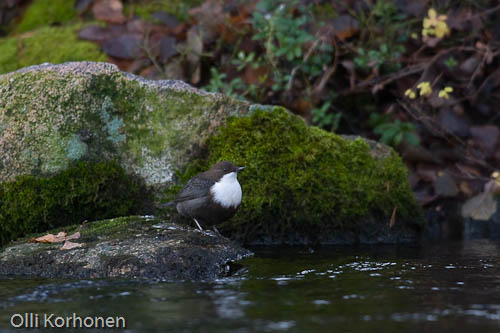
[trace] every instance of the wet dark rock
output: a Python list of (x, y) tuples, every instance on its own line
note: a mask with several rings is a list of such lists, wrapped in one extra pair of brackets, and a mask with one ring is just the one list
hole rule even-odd
[(79, 227), (81, 238), (73, 241), (84, 244), (83, 247), (66, 250), (61, 250), (62, 243), (49, 244), (22, 242), (4, 248), (0, 254), (0, 275), (60, 278), (94, 278), (117, 277), (159, 279), (166, 280), (202, 280), (213, 279), (226, 275), (229, 271), (228, 263), (253, 255), (250, 251), (244, 249), (227, 239), (210, 232), (204, 232), (151, 217), (126, 217), (89, 223)]

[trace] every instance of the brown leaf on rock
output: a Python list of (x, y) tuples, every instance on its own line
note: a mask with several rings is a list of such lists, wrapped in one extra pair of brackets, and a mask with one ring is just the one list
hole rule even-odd
[(127, 20), (123, 14), (123, 6), (122, 1), (118, 0), (96, 0), (92, 8), (92, 11), (96, 19), (111, 23), (122, 24)]
[(50, 243), (59, 242), (63, 241), (66, 234), (65, 232), (60, 232), (56, 235), (53, 234), (49, 234), (36, 238), (30, 240), (31, 242), (46, 243)]
[(66, 240), (62, 247), (61, 246), (60, 250), (70, 250), (70, 249), (82, 247), (85, 244), (80, 243), (76, 243)]
[(76, 239), (80, 237), (80, 233), (78, 232), (75, 233), (69, 236), (67, 236), (66, 232), (60, 232), (56, 235), (52, 234), (48, 234), (40, 237), (31, 239), (30, 242), (43, 243), (53, 243), (62, 242), (67, 240)]
[(65, 240), (69, 240), (76, 239), (80, 238), (80, 232), (77, 232), (71, 235), (66, 237)]

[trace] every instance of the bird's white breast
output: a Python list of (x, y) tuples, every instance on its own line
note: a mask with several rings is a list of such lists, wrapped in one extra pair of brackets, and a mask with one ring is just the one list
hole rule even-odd
[(225, 175), (217, 182), (213, 185), (210, 190), (213, 196), (214, 201), (218, 203), (222, 206), (226, 208), (231, 207), (231, 206), (236, 208), (241, 202), (242, 196), (242, 192), (241, 187), (237, 179), (237, 172), (232, 172)]

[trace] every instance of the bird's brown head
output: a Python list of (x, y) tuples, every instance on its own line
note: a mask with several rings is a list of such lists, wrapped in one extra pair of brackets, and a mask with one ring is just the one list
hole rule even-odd
[(215, 174), (222, 176), (229, 173), (234, 172), (238, 173), (238, 172), (242, 171), (245, 167), (241, 167), (235, 166), (232, 162), (226, 161), (221, 161), (212, 166), (212, 167), (209, 171), (214, 173)]

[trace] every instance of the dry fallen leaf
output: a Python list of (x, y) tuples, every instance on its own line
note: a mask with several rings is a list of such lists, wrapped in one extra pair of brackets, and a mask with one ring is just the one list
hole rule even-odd
[(64, 244), (60, 249), (61, 250), (69, 250), (75, 248), (81, 247), (84, 245), (81, 243), (76, 243), (66, 240)]
[(57, 235), (49, 234), (36, 238), (31, 239), (30, 242), (43, 243), (54, 243), (61, 242), (72, 239), (77, 239), (81, 236), (80, 235), (79, 231), (69, 236), (65, 236), (68, 235), (64, 232), (59, 232)]
[(77, 232), (71, 235), (66, 237), (65, 239), (66, 241), (69, 240), (76, 239), (80, 238), (80, 232)]

